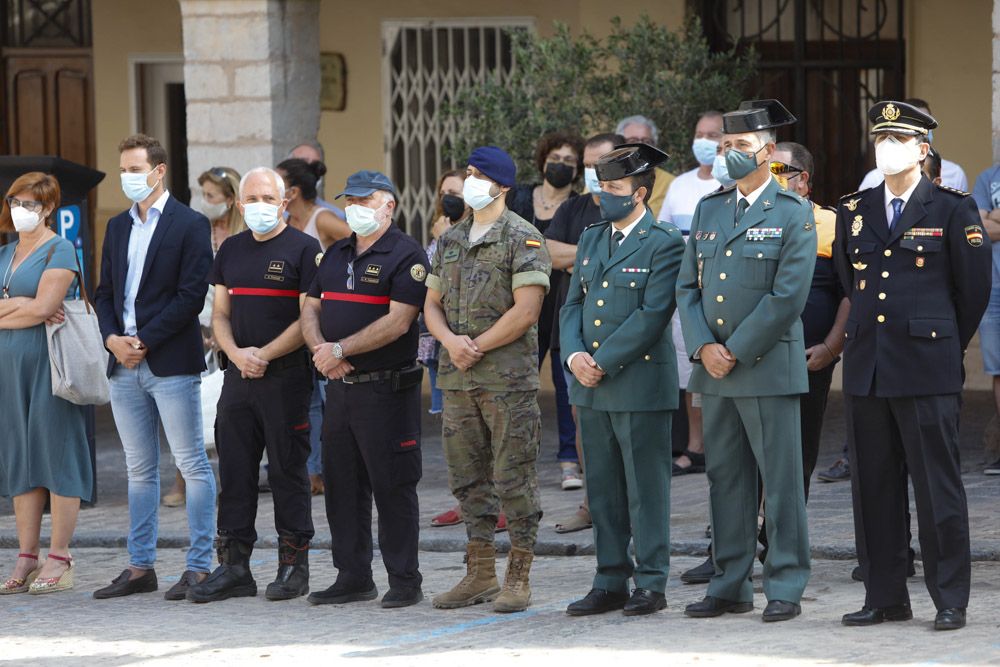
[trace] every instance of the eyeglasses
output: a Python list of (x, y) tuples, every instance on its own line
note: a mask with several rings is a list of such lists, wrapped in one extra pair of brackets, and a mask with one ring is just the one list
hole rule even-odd
[(353, 262), (347, 262), (347, 276), (346, 289), (352, 291), (354, 290), (354, 275)]
[(44, 204), (42, 202), (34, 201), (22, 201), (14, 197), (7, 197), (6, 201), (10, 209), (18, 207), (22, 207), (28, 211), (38, 213), (44, 208)]
[(770, 170), (773, 175), (777, 175), (792, 176), (800, 174), (804, 170), (782, 162), (772, 161), (770, 164)]

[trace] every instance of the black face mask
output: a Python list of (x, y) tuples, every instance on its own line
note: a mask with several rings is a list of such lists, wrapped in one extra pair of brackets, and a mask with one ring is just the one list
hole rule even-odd
[(545, 169), (544, 176), (545, 180), (555, 188), (560, 189), (567, 186), (573, 181), (575, 174), (575, 170), (572, 166), (561, 163), (548, 163)]
[(444, 215), (449, 218), (452, 222), (456, 222), (461, 219), (464, 215), (466, 207), (465, 201), (462, 197), (451, 194), (443, 194), (441, 204)]

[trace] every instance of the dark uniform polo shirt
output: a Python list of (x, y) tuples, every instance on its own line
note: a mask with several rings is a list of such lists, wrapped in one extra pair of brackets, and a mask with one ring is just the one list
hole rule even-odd
[[(340, 240), (328, 248), (310, 289), (308, 295), (322, 300), (320, 320), (321, 332), (327, 341), (338, 341), (356, 333), (388, 313), (390, 300), (422, 308), (426, 292), (425, 281), (428, 271), (426, 253), (419, 243), (392, 224), (381, 238), (360, 256), (356, 256), (356, 235)], [(348, 357), (356, 372), (366, 372), (399, 368), (413, 363), (417, 355), (418, 327), (415, 319), (406, 334), (379, 349)]]
[[(571, 197), (560, 205), (544, 233), (545, 238), (576, 246), (585, 228), (601, 221), (602, 216), (598, 205), (594, 203), (592, 195)], [(570, 285), (569, 273), (559, 270), (553, 270), (553, 274), (563, 274), (556, 282), (556, 292), (554, 308), (556, 314), (552, 324), (552, 335), (553, 347), (559, 347), (560, 334), (558, 314), (566, 301)]]
[(300, 294), (305, 293), (313, 281), (322, 252), (316, 239), (290, 226), (286, 227), (279, 235), (265, 241), (257, 241), (249, 229), (225, 240), (218, 251), (210, 277), (210, 284), (224, 286), (229, 291), (231, 306), (230, 319), (235, 344), (240, 347), (263, 347), (275, 339), (300, 317)]

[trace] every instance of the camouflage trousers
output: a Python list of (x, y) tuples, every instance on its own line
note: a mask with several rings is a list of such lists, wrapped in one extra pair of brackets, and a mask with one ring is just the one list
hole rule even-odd
[(496, 524), (502, 507), (506, 515), (511, 545), (528, 550), (533, 549), (542, 512), (537, 480), (536, 461), (539, 452), (541, 422), (536, 390), (501, 392), (475, 389), (466, 391), (444, 390), (443, 441), (448, 470), (450, 489), (459, 502), (469, 539), (492, 543)]

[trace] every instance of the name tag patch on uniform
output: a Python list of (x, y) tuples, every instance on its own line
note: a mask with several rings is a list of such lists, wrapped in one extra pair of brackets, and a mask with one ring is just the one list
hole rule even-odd
[(458, 247), (453, 247), (446, 250), (443, 256), (443, 262), (452, 262), (458, 259), (460, 255), (460, 251)]
[(534, 239), (526, 239), (525, 246), (531, 248), (541, 248), (541, 241)]
[(782, 234), (782, 228), (772, 228), (757, 227), (748, 229), (746, 233), (747, 241), (758, 241), (781, 238)]
[(365, 268), (365, 275), (374, 276), (376, 277), (380, 275), (381, 267), (380, 265), (370, 264)]
[(981, 246), (983, 243), (983, 229), (978, 225), (973, 225), (965, 227), (965, 232), (967, 240), (970, 246), (977, 247)]
[(943, 228), (912, 228), (904, 232), (903, 238), (908, 240), (920, 237), (939, 237), (943, 236)]
[(283, 273), (284, 269), (284, 261), (278, 260), (273, 260), (269, 262), (267, 272), (270, 273)]
[(373, 284), (379, 284), (380, 280), (379, 278), (375, 278), (367, 276), (361, 276), (360, 279), (361, 282)]

